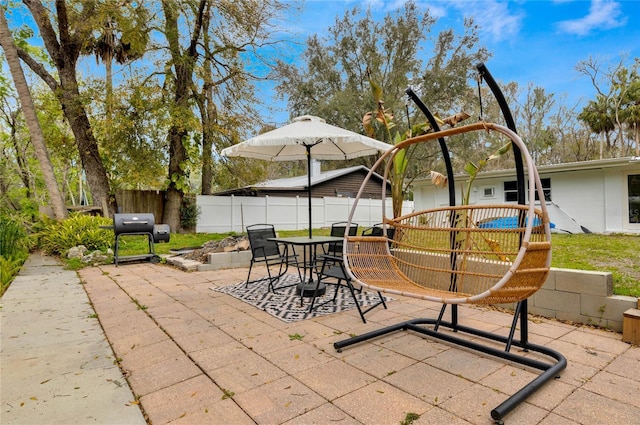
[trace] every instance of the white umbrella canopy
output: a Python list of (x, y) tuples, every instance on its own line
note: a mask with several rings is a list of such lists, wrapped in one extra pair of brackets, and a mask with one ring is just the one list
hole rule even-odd
[(309, 233), (309, 238), (312, 238), (311, 193), (311, 176), (310, 172), (311, 156), (315, 159), (322, 160), (346, 160), (375, 154), (386, 151), (394, 146), (354, 132), (328, 124), (322, 118), (309, 115), (304, 115), (294, 119), (292, 123), (257, 136), (222, 150), (221, 155), (229, 157), (242, 157), (259, 159), (271, 161), (280, 161), (307, 160), (308, 185)]
[(308, 159), (309, 148), (314, 159), (323, 160), (342, 160), (377, 154), (393, 147), (390, 145), (354, 132), (328, 124), (321, 118), (309, 115), (305, 115), (294, 119), (292, 123), (249, 139), (236, 145), (223, 149), (220, 154), (229, 157), (242, 157), (253, 158), (271, 161), (288, 161)]

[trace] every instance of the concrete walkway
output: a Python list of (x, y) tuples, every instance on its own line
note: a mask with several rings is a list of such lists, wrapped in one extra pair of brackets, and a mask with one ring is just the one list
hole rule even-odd
[[(411, 413), (420, 416), (412, 424), (491, 424), (490, 411), (534, 376), (533, 372), (411, 333), (396, 333), (335, 352), (332, 342), (411, 318), (435, 316), (440, 305), (396, 296), (387, 310), (378, 308), (367, 315), (368, 323), (363, 325), (355, 310), (288, 324), (232, 297), (209, 288), (241, 282), (246, 276), (246, 269), (186, 273), (166, 265), (132, 264), (87, 268), (78, 273), (135, 397), (128, 390), (117, 370), (103, 360), (113, 360), (83, 292), (73, 283), (75, 274), (52, 267), (51, 272), (15, 281), (2, 301), (2, 423), (139, 423), (143, 418), (133, 400), (137, 400), (152, 424), (400, 424)], [(549, 383), (506, 416), (506, 424), (640, 424), (640, 348), (624, 343), (618, 333), (535, 318), (530, 321), (530, 342), (550, 347), (564, 354), (570, 363), (559, 379)], [(85, 326), (75, 325), (71, 344), (49, 343), (46, 355), (69, 364), (68, 371), (53, 372), (57, 362), (48, 361), (47, 372), (28, 380), (28, 363), (41, 346), (36, 338), (28, 338), (20, 329), (44, 314), (52, 331), (71, 333), (70, 316)], [(460, 307), (460, 323), (501, 333), (509, 327), (512, 315), (488, 308)], [(67, 285), (78, 298), (59, 296), (54, 313), (44, 313), (40, 303)], [(42, 392), (53, 380), (78, 379), (55, 398)], [(105, 351), (77, 350), (89, 334), (100, 334), (93, 344)], [(95, 375), (110, 373), (118, 376), (92, 378), (82, 364), (100, 364)], [(124, 395), (92, 396), (106, 382), (108, 388)], [(100, 412), (120, 409), (124, 417), (99, 416)], [(9, 362), (21, 357), (23, 362), (4, 374)], [(84, 402), (81, 421), (71, 407)], [(83, 358), (64, 359), (72, 351), (82, 351)], [(49, 273), (52, 280), (67, 282), (47, 287)], [(29, 412), (31, 420), (21, 419), (20, 412)], [(88, 387), (84, 397), (70, 397)], [(30, 353), (18, 353), (20, 346), (31, 349)], [(21, 297), (13, 296), (13, 290), (27, 293)]]
[(1, 399), (0, 424), (147, 424), (140, 409), (116, 362), (113, 353), (76, 272), (64, 270), (55, 259), (34, 254), (28, 260), (1, 300), (1, 355), (0, 359), (1, 379)]

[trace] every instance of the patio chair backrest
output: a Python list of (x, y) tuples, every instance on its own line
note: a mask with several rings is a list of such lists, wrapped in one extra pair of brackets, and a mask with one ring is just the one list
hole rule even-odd
[(276, 237), (274, 226), (269, 224), (254, 224), (256, 225), (251, 225), (246, 228), (252, 254), (255, 259), (270, 257), (280, 255), (279, 247), (277, 243), (267, 239)]
[[(378, 223), (369, 228), (362, 231), (362, 236), (375, 236), (379, 237), (381, 236), (385, 236), (384, 232), (384, 228), (382, 223)], [(390, 241), (393, 240), (395, 233), (395, 228), (391, 227), (387, 227), (387, 236)]]
[[(331, 231), (330, 235), (337, 237), (343, 237), (345, 233), (345, 230), (348, 224), (347, 222), (332, 223)], [(343, 242), (336, 242), (334, 243), (330, 243), (328, 249), (328, 254), (336, 256), (341, 256), (343, 249)], [(351, 223), (351, 226), (349, 227), (348, 236), (353, 236), (357, 235), (358, 225), (357, 223)]]

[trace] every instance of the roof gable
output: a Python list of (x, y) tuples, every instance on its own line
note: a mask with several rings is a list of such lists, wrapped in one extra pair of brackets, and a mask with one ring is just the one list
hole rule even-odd
[[(295, 177), (271, 180), (235, 189), (231, 189), (215, 193), (214, 195), (228, 196), (233, 194), (238, 195), (250, 194), (250, 196), (254, 196), (258, 193), (293, 192), (307, 191), (308, 179), (307, 174)], [(360, 165), (334, 170), (326, 171), (311, 177), (311, 188), (332, 185), (331, 181), (338, 180), (344, 181), (344, 178), (355, 175), (361, 175), (361, 179), (364, 179), (371, 169)], [(382, 185), (384, 181), (383, 177), (379, 174), (374, 172), (369, 183), (372, 184)], [(391, 184), (387, 180), (387, 185)], [(359, 182), (356, 186), (360, 186)], [(386, 187), (390, 190), (389, 186)]]
[[(361, 165), (323, 172), (316, 176), (311, 176), (311, 187), (353, 173), (360, 173), (365, 175), (369, 172), (369, 168)], [(264, 188), (307, 188), (308, 177), (306, 174), (300, 176), (271, 180), (259, 183), (247, 187)], [(372, 178), (381, 182), (383, 181), (383, 177), (377, 173), (373, 173)]]

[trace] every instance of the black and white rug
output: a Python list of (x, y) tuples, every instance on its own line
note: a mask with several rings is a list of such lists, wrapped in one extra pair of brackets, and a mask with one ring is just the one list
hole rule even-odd
[[(211, 287), (212, 290), (230, 295), (262, 310), (285, 322), (294, 322), (302, 320), (357, 308), (355, 302), (348, 289), (344, 286), (339, 287), (336, 303), (330, 302), (309, 312), (310, 298), (304, 298), (304, 305), (300, 306), (300, 296), (296, 294), (296, 284), (300, 282), (299, 276), (291, 274), (285, 274), (279, 281), (274, 284), (276, 288), (275, 292), (268, 292), (268, 278), (251, 283), (247, 288), (245, 282), (223, 287)], [(356, 293), (356, 301), (363, 307), (377, 303), (380, 299), (377, 293), (364, 291)], [(314, 306), (332, 299), (335, 291), (335, 285), (328, 285), (325, 295), (316, 298)], [(386, 302), (393, 298), (385, 297)], [(287, 287), (278, 289), (281, 285)]]

